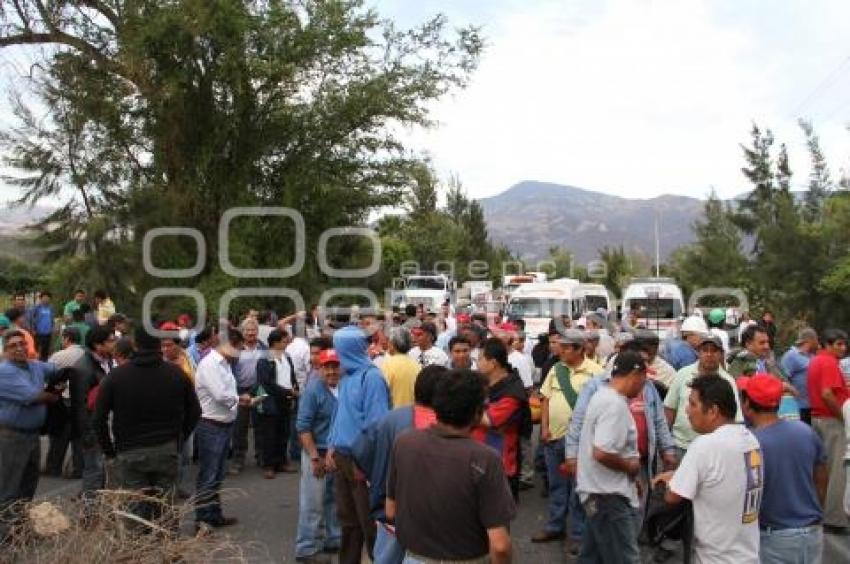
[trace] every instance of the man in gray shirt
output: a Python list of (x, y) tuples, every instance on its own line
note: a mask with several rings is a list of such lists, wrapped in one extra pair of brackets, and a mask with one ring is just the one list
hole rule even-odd
[(637, 541), (638, 493), (635, 479), (641, 469), (635, 422), (629, 409), (628, 399), (635, 397), (643, 390), (646, 379), (646, 361), (638, 352), (627, 351), (618, 355), (614, 363), (610, 385), (599, 389), (589, 403), (579, 445), (577, 477), (577, 490), (586, 512), (587, 523), (578, 562), (582, 564), (599, 563), (639, 563), (639, 552)]

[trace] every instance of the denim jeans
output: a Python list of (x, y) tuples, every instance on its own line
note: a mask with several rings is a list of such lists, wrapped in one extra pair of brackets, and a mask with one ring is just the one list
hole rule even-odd
[(289, 461), (293, 463), (301, 458), (301, 454), (302, 450), (295, 423), (298, 410), (298, 401), (296, 400), (291, 408), (288, 425), (288, 443), (287, 441)]
[(587, 520), (587, 525), (577, 563), (582, 564), (639, 564), (640, 558), (637, 540), (636, 515), (638, 510), (631, 506), (627, 498), (617, 495), (603, 495), (591, 494), (584, 504)]
[(0, 428), (0, 515), (13, 504), (19, 501), (28, 501), (32, 499), (35, 493), (39, 478), (40, 450), (40, 437), (38, 432), (22, 432), (5, 428)]
[(570, 514), (570, 537), (575, 540), (581, 540), (584, 527), (584, 515), (575, 491), (575, 482), (573, 478), (565, 476), (560, 472), (559, 467), (565, 460), (565, 443), (563, 439), (543, 443), (543, 451), (547, 472), (549, 488), (549, 495), (547, 504), (548, 516), (544, 531), (554, 533), (564, 533), (567, 523), (567, 515)]
[(823, 550), (823, 531), (820, 525), (811, 526), (809, 527), (777, 530), (762, 530), (760, 534), (760, 563), (765, 564), (820, 564)]
[(105, 488), (106, 484), (106, 475), (104, 467), (103, 453), (99, 445), (83, 447), (82, 452), (83, 463), (82, 476), (81, 496), (83, 500), (91, 500), (95, 496), (97, 491)]
[[(240, 405), (237, 409), (237, 416), (235, 422), (232, 426), (232, 467), (236, 470), (243, 470), (245, 463), (246, 455), (249, 448), (249, 435), (251, 424), (252, 408)], [(259, 444), (255, 444), (255, 454), (259, 453)], [(239, 394), (244, 392), (240, 389)]]
[(179, 463), (177, 473), (177, 491), (181, 494), (187, 494), (190, 490), (190, 467), (193, 456), (194, 436), (192, 432), (182, 443), (179, 452)]
[(218, 424), (202, 419), (196, 425), (195, 433), (199, 455), (199, 466), (196, 489), (196, 521), (200, 522), (215, 523), (222, 519), (222, 513), (219, 495), (221, 485), (225, 477), (226, 461), (233, 424)]
[(331, 473), (319, 479), (313, 475), (311, 462), (309, 456), (306, 452), (302, 452), (301, 459), (301, 471), (299, 493), (299, 510), (296, 540), (296, 557), (305, 557), (313, 555), (324, 549), (339, 548), (341, 535), (336, 513), (336, 506), (334, 496), (334, 477)]
[(489, 556), (486, 556), (469, 560), (453, 560), (449, 561), (443, 560), (436, 560), (427, 558), (408, 552), (404, 556), (403, 564), (489, 564), (490, 562)]
[(389, 532), (382, 523), (377, 523), (377, 533), (374, 551), (374, 564), (403, 564), (405, 556), (405, 550), (400, 544), (394, 533)]

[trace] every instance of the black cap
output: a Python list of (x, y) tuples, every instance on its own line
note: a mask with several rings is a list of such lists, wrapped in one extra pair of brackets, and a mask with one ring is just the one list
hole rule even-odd
[(641, 354), (635, 351), (627, 350), (617, 354), (613, 363), (612, 374), (614, 376), (630, 374), (636, 370), (640, 371), (644, 371), (648, 368), (646, 362)]

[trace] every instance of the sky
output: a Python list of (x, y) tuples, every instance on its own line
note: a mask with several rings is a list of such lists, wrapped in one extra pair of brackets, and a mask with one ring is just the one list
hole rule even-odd
[[(453, 26), (480, 25), (488, 46), (468, 88), (451, 94), (431, 106), (438, 126), (429, 130), (404, 129), (403, 135), (411, 147), (429, 156), (442, 179), (457, 175), (473, 198), (492, 196), (523, 180), (556, 182), (635, 199), (670, 194), (704, 197), (713, 189), (722, 197), (732, 197), (749, 189), (740, 171), (743, 162), (739, 143), (748, 141), (752, 121), (773, 130), (778, 140), (788, 143), (796, 188), (805, 188), (809, 159), (797, 121), (801, 116), (813, 121), (835, 177), (850, 161), (850, 36), (846, 31), (850, 8), (848, 0), (405, 0), (365, 0), (382, 15), (405, 27), (413, 26), (442, 11)], [(12, 54), (0, 51), (0, 83), (13, 81)], [(0, 186), (0, 196), (11, 190)]]
[(801, 116), (813, 122), (835, 176), (850, 163), (850, 35), (846, 33), (850, 4), (845, 0), (598, 0), (523, 1), (505, 0), (376, 0), (371, 4), (383, 15), (409, 27), (437, 12), (445, 13), (453, 25), (480, 25), (488, 45), (469, 87), (434, 104), (433, 113), (440, 126), (428, 131), (405, 131), (410, 144), (429, 155), (442, 178), (456, 173), (473, 197), (492, 196), (523, 180), (556, 182), (632, 198), (672, 194), (704, 197), (713, 189), (722, 197), (732, 197), (749, 189), (740, 169), (743, 164), (739, 143), (746, 142), (753, 122), (772, 129), (778, 141), (788, 143), (797, 189), (804, 189), (809, 169), (805, 140), (796, 122)]

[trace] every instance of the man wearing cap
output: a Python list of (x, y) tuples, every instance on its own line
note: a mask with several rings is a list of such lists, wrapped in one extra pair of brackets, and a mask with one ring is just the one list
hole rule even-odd
[(295, 554), (297, 562), (330, 562), (320, 556), (320, 552), (336, 552), (340, 547), (340, 533), (334, 497), (334, 477), (325, 464), (325, 458), (328, 448), (328, 437), (332, 421), (336, 410), (340, 369), (339, 357), (334, 349), (323, 349), (318, 353), (319, 376), (309, 380), (298, 407), (296, 429), (302, 444), (301, 459), (301, 473), (299, 493), (299, 513)]
[(422, 366), (408, 354), (411, 348), (411, 342), (410, 333), (402, 327), (394, 327), (389, 330), (388, 341), (388, 347), (389, 357), (382, 363), (380, 367), (389, 387), (393, 408), (414, 404), (414, 388), (416, 380)]
[(751, 377), (742, 377), (736, 380), (741, 393), (744, 414), (760, 444), (764, 463), (764, 485), (759, 516), (760, 538), (760, 561), (766, 563), (799, 562), (820, 562), (823, 547), (822, 506), (826, 493), (828, 479), (827, 456), (822, 441), (809, 426), (800, 422), (779, 419), (778, 412), (783, 394), (783, 383), (770, 374), (757, 374)]
[(199, 364), (195, 376), (195, 388), (202, 412), (195, 430), (195, 438), (199, 461), (196, 492), (196, 525), (199, 531), (207, 532), (212, 528), (234, 525), (237, 519), (223, 516), (218, 493), (225, 476), (225, 468), (230, 440), (238, 406), (244, 406), (250, 409), (251, 397), (248, 393), (238, 394), (236, 381), (231, 365), (239, 359), (244, 339), (239, 331), (231, 329), (227, 331), (227, 339), (215, 350), (210, 351)]
[(811, 425), (811, 412), (807, 379), (808, 368), (811, 361), (818, 349), (818, 335), (814, 329), (806, 327), (799, 331), (795, 344), (781, 357), (780, 367), (789, 378), (790, 382), (798, 392), (797, 400), (800, 410), (800, 419), (806, 423)]
[[(679, 370), (670, 387), (664, 400), (665, 414), (670, 425), (680, 461), (689, 447), (691, 443), (697, 436), (697, 432), (692, 428), (687, 413), (691, 392), (690, 383), (698, 376), (716, 375), (724, 379), (734, 390), (735, 380), (722, 367), (723, 350), (721, 341), (715, 335), (703, 334), (700, 338), (698, 361)], [(737, 394), (735, 395), (737, 410), (732, 416), (733, 420), (737, 422), (744, 422)]]
[[(724, 378), (709, 375), (696, 377), (690, 383), (690, 402), (688, 412), (692, 429), (698, 434), (676, 470), (663, 473), (656, 477), (654, 485), (662, 482), (667, 485), (665, 502), (675, 504), (687, 499), (692, 502), (694, 518), (694, 546), (696, 562), (718, 564), (755, 564), (759, 562), (759, 515), (764, 479), (764, 460), (758, 440), (744, 425), (736, 424), (735, 417), (739, 409), (734, 385)], [(723, 349), (718, 338), (717, 348)]]
[(416, 345), (408, 352), (408, 356), (419, 363), (422, 367), (434, 364), (445, 367), (449, 366), (449, 359), (446, 353), (441, 349), (434, 346), (437, 336), (437, 328), (435, 324), (431, 322), (424, 322), (418, 327), (414, 327), (411, 331), (411, 335)]
[(614, 365), (609, 385), (600, 388), (589, 403), (579, 445), (576, 489), (584, 507), (588, 523), (583, 535), (579, 562), (626, 562), (636, 564), (640, 561), (637, 541), (638, 531), (635, 525), (640, 504), (636, 483), (641, 468), (636, 425), (629, 409), (629, 399), (635, 397), (644, 390), (646, 378), (646, 362), (637, 352), (627, 351), (619, 353)]
[(571, 536), (574, 543), (579, 543), (582, 533), (582, 523), (575, 510), (569, 511), (577, 502), (574, 493), (575, 485), (574, 481), (562, 475), (559, 469), (565, 458), (565, 445), (564, 441), (579, 394), (586, 383), (603, 368), (584, 356), (585, 337), (581, 330), (568, 329), (560, 339), (559, 359), (546, 376), (540, 390), (542, 396), (541, 407), (541, 436), (546, 464), (549, 496), (547, 502), (548, 518), (543, 531), (533, 536), (531, 542), (547, 542), (565, 538), (566, 516), (570, 512), (572, 528)]
[(692, 364), (698, 360), (698, 355), (697, 350), (700, 345), (702, 337), (708, 333), (708, 329), (704, 320), (700, 316), (693, 315), (683, 321), (680, 329), (681, 339), (676, 339), (670, 343), (666, 352), (667, 356), (666, 361), (677, 371)]
[[(565, 442), (565, 470), (570, 475), (575, 476), (579, 449), (579, 443), (589, 403), (599, 389), (609, 385), (614, 364), (621, 353), (638, 353), (647, 363), (647, 377), (643, 391), (628, 401), (629, 409), (635, 422), (641, 466), (638, 478), (644, 486), (658, 471), (660, 458), (665, 468), (669, 469), (675, 467), (677, 460), (675, 453), (675, 446), (664, 413), (663, 402), (654, 383), (649, 378), (649, 354), (644, 340), (632, 338), (621, 345), (618, 354), (612, 357), (611, 368), (588, 381), (579, 395), (571, 419)], [(645, 486), (639, 501), (642, 509), (646, 504), (649, 488)], [(583, 511), (571, 517), (583, 519)]]

